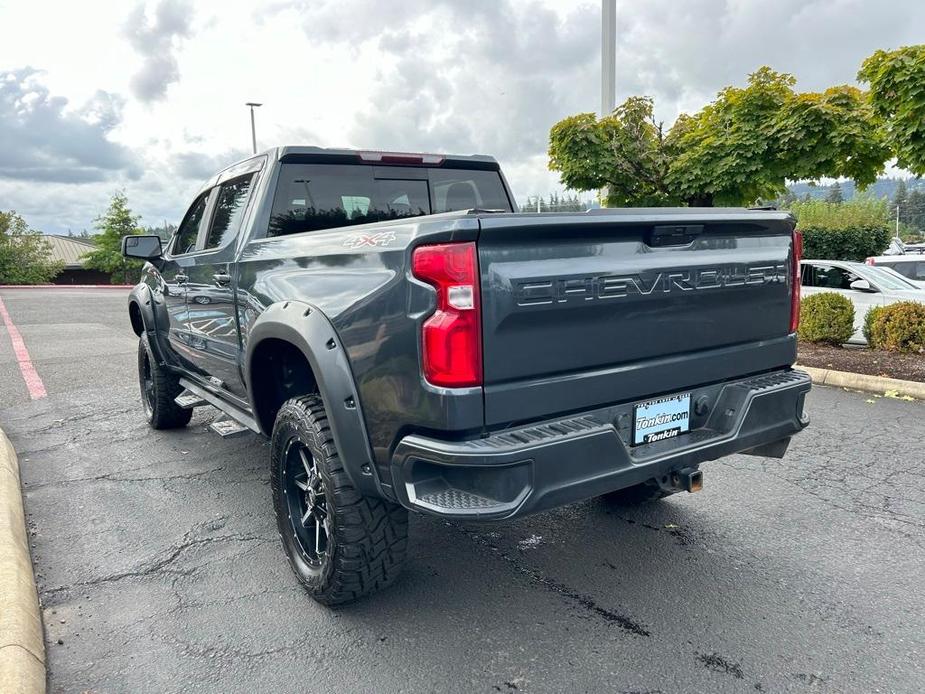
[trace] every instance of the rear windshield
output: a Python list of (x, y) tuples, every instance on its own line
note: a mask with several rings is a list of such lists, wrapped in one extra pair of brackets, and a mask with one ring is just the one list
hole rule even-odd
[(370, 165), (286, 164), (282, 165), (267, 235), (271, 237), (303, 232), (473, 208), (512, 211), (498, 171), (458, 169), (434, 169), (403, 167), (378, 167)]

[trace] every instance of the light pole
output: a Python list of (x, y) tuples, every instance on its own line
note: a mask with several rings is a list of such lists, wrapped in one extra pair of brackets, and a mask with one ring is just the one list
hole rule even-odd
[(262, 103), (248, 102), (246, 104), (250, 109), (250, 114), (252, 137), (252, 150), (255, 155), (257, 151), (256, 141), (255, 126), (255, 121), (254, 108), (262, 106)]
[(601, 80), (601, 116), (607, 116), (614, 110), (616, 101), (615, 80), (616, 45), (616, 0), (602, 0), (602, 38), (601, 51), (602, 59)]
[[(616, 0), (602, 0), (601, 87), (601, 117), (605, 117), (611, 114), (615, 108), (616, 100), (615, 68), (616, 56)], [(608, 191), (606, 186), (599, 191), (599, 195), (602, 206), (606, 206)]]

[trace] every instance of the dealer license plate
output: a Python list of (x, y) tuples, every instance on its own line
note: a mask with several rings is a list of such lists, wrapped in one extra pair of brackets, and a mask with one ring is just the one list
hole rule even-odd
[(690, 415), (690, 392), (661, 398), (636, 404), (634, 408), (633, 431), (633, 445), (644, 444), (675, 437), (689, 431)]

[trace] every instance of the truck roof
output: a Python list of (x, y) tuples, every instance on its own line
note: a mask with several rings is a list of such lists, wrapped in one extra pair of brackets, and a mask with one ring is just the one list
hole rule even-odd
[(498, 169), (498, 162), (494, 157), (483, 155), (464, 155), (440, 153), (403, 152), (338, 148), (326, 148), (314, 146), (286, 145), (270, 149), (267, 153), (281, 161), (317, 161), (321, 163), (353, 163), (359, 160), (366, 163), (392, 165), (409, 165), (442, 166), (447, 164), (469, 166), (474, 164), (481, 168)]

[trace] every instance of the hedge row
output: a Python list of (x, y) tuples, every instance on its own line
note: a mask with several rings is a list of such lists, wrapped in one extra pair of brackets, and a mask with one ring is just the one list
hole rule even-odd
[(887, 205), (885, 201), (866, 198), (859, 198), (843, 203), (829, 203), (817, 200), (794, 203), (791, 210), (797, 218), (797, 226), (803, 233), (804, 246), (803, 257), (811, 259), (862, 261), (869, 256), (880, 255), (888, 246), (892, 235)]

